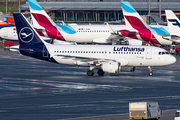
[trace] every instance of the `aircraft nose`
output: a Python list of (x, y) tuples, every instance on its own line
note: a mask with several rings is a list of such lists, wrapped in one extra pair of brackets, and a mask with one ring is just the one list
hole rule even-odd
[(2, 29), (0, 29), (0, 30), (0, 37), (2, 40), (3, 35), (2, 37), (3, 33)]
[(175, 57), (171, 55), (171, 57), (169, 59), (169, 64), (172, 64), (176, 62), (176, 58)]

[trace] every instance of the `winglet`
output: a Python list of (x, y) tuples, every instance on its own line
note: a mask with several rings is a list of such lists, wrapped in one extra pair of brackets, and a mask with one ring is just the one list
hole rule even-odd
[(65, 21), (61, 21), (63, 25), (67, 25), (63, 22)]
[(114, 30), (112, 28), (108, 23), (107, 21), (106, 24), (108, 27), (111, 34), (115, 34)]

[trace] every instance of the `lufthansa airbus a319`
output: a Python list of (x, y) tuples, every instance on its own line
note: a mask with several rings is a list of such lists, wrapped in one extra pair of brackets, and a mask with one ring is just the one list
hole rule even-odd
[[(29, 23), (25, 17), (20, 13), (13, 13), (15, 21), (20, 45), (19, 50), (21, 54), (39, 59), (61, 64), (84, 66), (90, 67), (90, 70), (86, 71), (88, 76), (93, 76), (94, 74), (93, 69), (98, 69), (98, 75), (100, 76), (104, 75), (104, 72), (111, 73), (118, 73), (121, 71), (134, 71), (136, 66), (147, 66), (150, 68), (149, 75), (152, 75), (152, 66), (161, 66), (168, 65), (172, 64), (176, 62), (176, 58), (168, 53), (167, 51), (161, 48), (149, 46), (133, 46), (111, 45), (56, 45), (50, 44), (42, 40), (42, 39), (32, 26)], [(27, 37), (23, 37), (26, 33)]]

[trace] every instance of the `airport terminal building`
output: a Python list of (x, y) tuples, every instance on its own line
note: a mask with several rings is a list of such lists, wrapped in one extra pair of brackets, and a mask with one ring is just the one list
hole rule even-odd
[[(122, 22), (123, 18), (120, 2), (120, 0), (37, 0), (39, 4), (43, 7), (44, 11), (45, 9), (55, 22), (61, 22), (62, 20), (66, 22), (67, 23), (81, 23), (85, 22), (90, 23), (101, 23), (105, 22), (114, 21)], [(180, 12), (180, 0), (150, 0), (150, 14), (154, 14), (159, 15), (160, 8), (162, 14), (164, 13), (165, 9), (170, 9), (174, 11), (175, 12)], [(148, 15), (149, 13), (149, 0), (128, 0), (132, 5), (138, 12), (141, 15)], [(28, 3), (21, 5), (21, 11), (24, 12), (28, 12), (29, 10)], [(165, 19), (165, 18), (166, 17), (162, 18)]]

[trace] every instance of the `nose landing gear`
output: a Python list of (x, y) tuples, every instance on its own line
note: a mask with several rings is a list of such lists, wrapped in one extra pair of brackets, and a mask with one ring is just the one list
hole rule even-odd
[(149, 76), (153, 76), (152, 67), (150, 66), (148, 66), (149, 72)]

